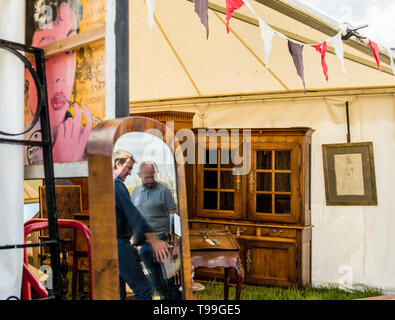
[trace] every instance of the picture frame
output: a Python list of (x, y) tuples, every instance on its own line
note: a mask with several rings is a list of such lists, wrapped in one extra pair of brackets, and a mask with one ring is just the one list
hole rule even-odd
[(324, 175), (325, 181), (326, 205), (377, 205), (377, 198), (374, 161), (373, 142), (359, 142), (357, 143), (327, 144), (322, 144)]

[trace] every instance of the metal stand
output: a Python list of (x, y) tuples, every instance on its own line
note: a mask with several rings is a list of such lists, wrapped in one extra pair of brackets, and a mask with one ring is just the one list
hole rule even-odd
[[(36, 113), (31, 124), (24, 132), (16, 133), (9, 133), (0, 131), (0, 135), (13, 136), (23, 135), (31, 130), (40, 119), (42, 141), (35, 141), (19, 140), (0, 138), (0, 143), (15, 144), (41, 147), (43, 154), (43, 161), (45, 178), (44, 178), (46, 190), (46, 197), (48, 217), (49, 241), (35, 244), (20, 244), (0, 246), (0, 249), (9, 249), (22, 248), (45, 245), (50, 246), (51, 263), (53, 278), (53, 293), (55, 299), (62, 299), (61, 287), (60, 260), (60, 255), (58, 233), (58, 217), (56, 205), (54, 174), (52, 154), (52, 148), (50, 126), (48, 108), (47, 91), (45, 71), (44, 54), (43, 49), (7, 41), (0, 39), (0, 48), (8, 51), (16, 55), (24, 64), (31, 74), (37, 89), (37, 106)], [(36, 71), (27, 58), (18, 51), (27, 52), (33, 54), (35, 59)]]

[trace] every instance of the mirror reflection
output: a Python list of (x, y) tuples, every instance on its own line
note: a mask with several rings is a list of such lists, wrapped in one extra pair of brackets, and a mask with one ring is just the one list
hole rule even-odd
[(126, 299), (132, 295), (138, 300), (182, 300), (181, 253), (181, 230), (177, 202), (176, 166), (173, 153), (164, 141), (151, 134), (143, 132), (130, 132), (120, 137), (114, 146), (113, 161), (113, 171), (115, 190), (118, 254), (119, 263), (120, 299)]

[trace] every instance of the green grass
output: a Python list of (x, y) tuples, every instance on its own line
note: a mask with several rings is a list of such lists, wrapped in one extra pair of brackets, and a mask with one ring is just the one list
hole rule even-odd
[[(78, 285), (78, 276), (77, 279), (77, 285), (76, 300), (89, 300), (89, 275), (88, 273), (84, 273), (84, 291), (82, 292), (79, 290)], [(68, 272), (67, 276), (69, 287), (66, 295), (65, 300), (72, 300), (72, 272)]]
[[(286, 288), (284, 287), (271, 287), (247, 285), (243, 285), (241, 296), (241, 300), (349, 300), (377, 296), (383, 295), (384, 294), (382, 290), (377, 288), (367, 288), (359, 290), (343, 290), (334, 286), (328, 287), (316, 287), (299, 289), (295, 287)], [(205, 286), (205, 289), (196, 293), (197, 299), (202, 300), (224, 300), (224, 294), (223, 283), (212, 281), (203, 281), (197, 280)], [(89, 278), (88, 274), (84, 274), (84, 292), (77, 291), (77, 300), (85, 300), (89, 299)], [(67, 277), (69, 281), (69, 289), (66, 295), (66, 300), (71, 300), (71, 284), (72, 280), (71, 273), (69, 271)], [(229, 299), (235, 299), (236, 290), (235, 286), (230, 286), (229, 293)], [(31, 258), (29, 256), (29, 263), (33, 264)]]
[[(317, 287), (300, 289), (293, 287), (288, 288), (278, 287), (252, 286), (250, 285), (243, 285), (241, 296), (241, 300), (349, 300), (368, 297), (378, 296), (383, 294), (382, 290), (373, 288), (374, 289), (353, 290), (348, 291), (340, 289), (336, 287)], [(197, 299), (202, 300), (223, 300), (224, 298), (223, 284), (216, 282), (200, 282), (205, 286), (205, 290), (196, 293)], [(229, 290), (229, 299), (234, 299), (236, 288), (232, 285)]]

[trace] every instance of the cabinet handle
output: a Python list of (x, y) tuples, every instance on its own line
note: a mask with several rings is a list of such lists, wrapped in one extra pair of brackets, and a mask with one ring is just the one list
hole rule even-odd
[(251, 269), (252, 260), (251, 255), (251, 249), (249, 249), (247, 250), (246, 259), (246, 269), (247, 273), (250, 273)]
[(247, 230), (247, 228), (246, 227), (242, 227), (240, 230), (240, 227), (238, 227), (236, 233), (237, 236), (240, 236), (240, 232), (241, 233)]
[(249, 176), (249, 189), (250, 193), (253, 193), (255, 188), (255, 183), (253, 173), (252, 171)]
[(278, 229), (273, 229), (272, 232), (274, 235), (280, 235), (284, 232), (283, 231), (282, 229), (276, 230)]
[(240, 192), (240, 186), (241, 180), (239, 175), (238, 174), (235, 178), (235, 190), (236, 192)]

